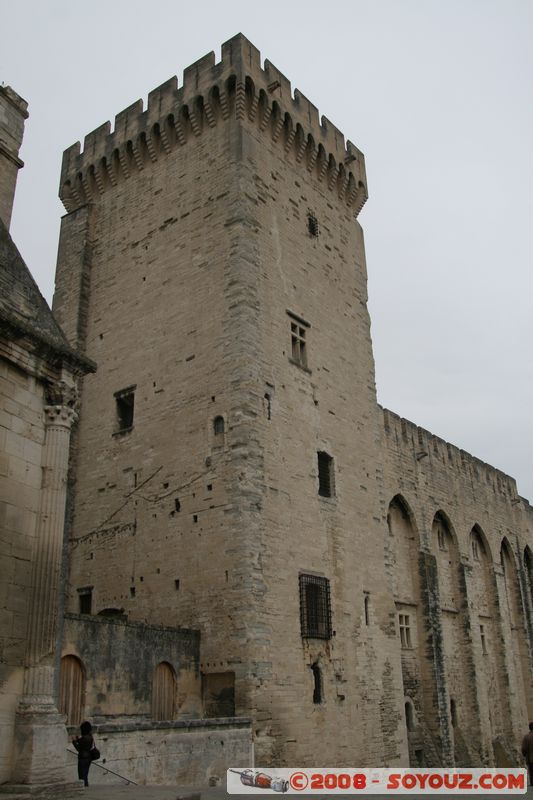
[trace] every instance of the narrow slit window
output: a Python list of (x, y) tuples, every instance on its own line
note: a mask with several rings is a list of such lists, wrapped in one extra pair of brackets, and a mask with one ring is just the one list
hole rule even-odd
[(225, 431), (225, 422), (223, 416), (218, 416), (214, 418), (213, 427), (215, 436), (223, 436)]
[(415, 727), (414, 720), (413, 706), (412, 706), (411, 702), (407, 701), (405, 703), (405, 714), (407, 730), (409, 731), (413, 731)]
[(475, 536), (472, 539), (472, 552), (473, 558), (476, 562), (480, 560), (479, 553), (479, 548), (478, 541)]
[(325, 452), (321, 451), (317, 453), (318, 461), (318, 469), (319, 487), (318, 494), (323, 497), (333, 497), (335, 493), (334, 488), (334, 464), (332, 456)]
[(313, 675), (314, 686), (313, 687), (313, 703), (318, 704), (322, 703), (322, 680), (321, 671), (317, 663), (312, 663), (311, 668)]
[(364, 615), (365, 625), (369, 627), (370, 621), (370, 598), (368, 594), (365, 594), (364, 599)]
[(482, 652), (485, 656), (487, 653), (487, 645), (486, 634), (484, 625), (480, 625), (480, 635)]

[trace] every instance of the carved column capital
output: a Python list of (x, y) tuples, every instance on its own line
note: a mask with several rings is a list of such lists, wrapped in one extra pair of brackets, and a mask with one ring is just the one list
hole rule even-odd
[(78, 404), (78, 392), (77, 387), (60, 380), (48, 383), (45, 389), (45, 404), (44, 408), (45, 416), (45, 421), (47, 425), (58, 424), (69, 428), (78, 418), (77, 410)]

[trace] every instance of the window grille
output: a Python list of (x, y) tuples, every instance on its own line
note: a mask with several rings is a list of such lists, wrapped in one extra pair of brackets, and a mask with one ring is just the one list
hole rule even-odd
[(301, 634), (305, 638), (331, 639), (331, 613), (329, 580), (323, 577), (308, 575), (299, 575)]
[(308, 231), (309, 235), (314, 238), (318, 237), (319, 233), (319, 229), (318, 222), (316, 217), (313, 213), (309, 212), (307, 217)]

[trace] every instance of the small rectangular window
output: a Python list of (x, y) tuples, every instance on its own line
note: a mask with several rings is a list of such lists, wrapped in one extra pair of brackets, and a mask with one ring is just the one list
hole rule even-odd
[(318, 461), (319, 495), (323, 497), (332, 497), (335, 495), (334, 476), (334, 464), (333, 459), (327, 452), (317, 452)]
[(131, 430), (133, 426), (134, 414), (134, 399), (136, 386), (132, 386), (115, 393), (117, 428), (116, 433), (125, 432)]
[(304, 638), (330, 639), (332, 634), (331, 629), (331, 616), (329, 580), (323, 577), (304, 574), (299, 576), (300, 601), (301, 633)]
[(309, 327), (309, 323), (291, 312), (287, 311), (290, 318), (291, 352), (291, 361), (296, 364), (306, 369), (308, 368), (307, 351), (307, 330)]
[(410, 616), (406, 614), (399, 614), (399, 626), (401, 646), (404, 649), (412, 649), (411, 631), (411, 627)]
[(79, 589), (78, 588), (79, 602), (79, 614), (92, 614), (92, 587), (84, 587)]

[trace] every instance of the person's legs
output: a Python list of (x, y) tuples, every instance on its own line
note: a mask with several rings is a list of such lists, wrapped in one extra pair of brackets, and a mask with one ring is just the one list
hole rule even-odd
[(84, 785), (88, 787), (88, 775), (90, 764), (91, 763), (81, 759), (78, 763), (78, 773), (79, 779), (84, 781)]

